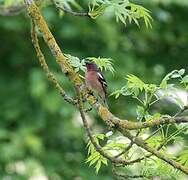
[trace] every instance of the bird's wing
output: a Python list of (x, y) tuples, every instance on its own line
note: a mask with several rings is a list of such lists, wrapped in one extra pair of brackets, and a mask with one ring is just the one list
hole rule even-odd
[(103, 74), (99, 72), (97, 73), (99, 82), (100, 82), (105, 93), (105, 97), (107, 94), (107, 83), (103, 75), (101, 75)]

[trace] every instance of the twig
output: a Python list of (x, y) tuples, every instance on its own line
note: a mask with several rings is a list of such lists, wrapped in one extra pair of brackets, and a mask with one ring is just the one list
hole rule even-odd
[(166, 155), (151, 147), (146, 144), (142, 139), (138, 138), (139, 137), (134, 138), (129, 131), (119, 128), (118, 129), (123, 135), (131, 140), (134, 140), (135, 144), (140, 147), (144, 149), (157, 157), (162, 160), (169, 164), (175, 168), (178, 169), (188, 175), (188, 167), (186, 167), (175, 161), (166, 157)]
[(65, 12), (66, 13), (68, 13), (75, 16), (83, 16), (91, 18), (90, 14), (88, 13), (75, 12), (71, 10), (64, 7), (63, 7), (56, 5), (57, 8)]
[(173, 117), (176, 117), (180, 115), (185, 111), (188, 109), (188, 107), (186, 106), (185, 106), (177, 112)]
[(80, 12), (77, 12), (73, 11), (70, 9), (69, 9), (62, 5), (62, 6), (57, 2), (54, 0), (51, 1), (55, 4), (56, 8), (60, 9), (61, 10), (66, 13), (70, 14), (74, 16), (82, 16), (91, 18), (90, 14), (88, 13), (82, 12), (84, 13)]
[(20, 5), (18, 6), (3, 7), (0, 7), (0, 15), (3, 16), (14, 16), (19, 14), (25, 10), (25, 5)]
[(146, 141), (152, 137), (156, 134), (159, 133), (157, 132), (161, 130), (160, 129), (164, 128), (162, 126), (159, 128), (151, 134), (145, 139), (143, 140)]
[[(119, 157), (130, 150), (134, 143), (135, 142), (131, 140), (131, 141), (128, 146), (123, 150), (125, 151), (123, 151), (114, 157), (117, 158)], [(140, 133), (140, 131), (138, 131), (135, 137), (139, 137), (138, 136)]]

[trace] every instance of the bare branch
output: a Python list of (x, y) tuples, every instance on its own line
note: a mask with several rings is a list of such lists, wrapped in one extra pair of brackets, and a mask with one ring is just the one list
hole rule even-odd
[(84, 11), (84, 13), (80, 12), (76, 12), (71, 10), (72, 9), (69, 9), (62, 5), (59, 4), (61, 3), (54, 1), (56, 0), (52, 0), (52, 2), (56, 7), (57, 9), (61, 10), (66, 13), (70, 14), (74, 16), (83, 16), (91, 18), (90, 14), (89, 13), (85, 13)]
[(25, 9), (25, 5), (18, 5), (20, 6), (16, 6), (4, 7), (0, 7), (0, 15), (3, 16), (12, 16), (17, 15), (24, 11)]
[(76, 12), (66, 8), (67, 7), (61, 7), (60, 5), (54, 4), (57, 6), (55, 7), (63, 11), (64, 12), (72, 15), (75, 16), (87, 17), (91, 18), (90, 14), (88, 13), (86, 13)]

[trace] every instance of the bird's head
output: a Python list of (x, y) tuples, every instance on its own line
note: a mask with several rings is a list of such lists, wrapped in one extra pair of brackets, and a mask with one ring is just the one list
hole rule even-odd
[(95, 63), (91, 61), (86, 60), (88, 61), (85, 62), (87, 70), (88, 71), (99, 71), (99, 69)]

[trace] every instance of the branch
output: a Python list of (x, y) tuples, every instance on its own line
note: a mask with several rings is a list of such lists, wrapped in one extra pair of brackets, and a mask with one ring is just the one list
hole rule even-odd
[(98, 152), (103, 156), (113, 163), (119, 164), (128, 165), (135, 163), (134, 161), (127, 161), (122, 159), (118, 159), (118, 157), (114, 157), (107, 154), (102, 148), (99, 144), (97, 144), (92, 134), (88, 123), (84, 113), (83, 106), (82, 94), (80, 92), (78, 87), (75, 87), (77, 93), (78, 101), (78, 106), (79, 110), (83, 123), (84, 127), (91, 142), (95, 148), (97, 152)]
[(104, 121), (108, 123), (109, 120), (115, 127), (120, 127), (129, 130), (135, 130), (140, 129), (157, 126), (160, 125), (168, 124), (183, 123), (188, 123), (188, 116), (177, 117), (173, 117), (156, 119), (150, 121), (144, 122), (133, 122), (126, 120), (120, 119), (112, 114), (108, 109), (100, 105), (98, 107), (99, 114)]
[(44, 39), (44, 40), (48, 46), (51, 51), (52, 55), (55, 57), (56, 61), (62, 68), (65, 75), (76, 85), (82, 86), (82, 82), (79, 76), (73, 69), (67, 60), (67, 59), (63, 54), (55, 39), (49, 29), (44, 19), (41, 14), (39, 9), (36, 5), (33, 0), (25, 0), (27, 7), (28, 13), (33, 21), (35, 22), (41, 32)]
[(41, 66), (45, 72), (49, 80), (53, 83), (55, 87), (59, 92), (64, 99), (66, 101), (71, 104), (76, 105), (77, 103), (78, 102), (72, 99), (72, 98), (68, 96), (62, 87), (58, 82), (56, 78), (52, 72), (50, 71), (45, 59), (45, 58), (40, 48), (37, 36), (35, 23), (32, 20), (31, 35), (32, 41), (38, 58)]
[(0, 7), (0, 15), (3, 16), (12, 16), (17, 15), (24, 11), (25, 9), (25, 5), (18, 5), (20, 6), (16, 6), (4, 7)]
[(82, 16), (91, 18), (90, 14), (88, 13), (84, 13), (72, 11), (72, 10), (65, 7), (66, 6), (61, 6), (59, 3), (54, 0), (51, 1), (55, 4), (56, 8), (60, 9), (61, 10), (66, 13), (70, 14), (74, 16)]
[(177, 162), (166, 157), (166, 155), (151, 147), (147, 145), (147, 143), (141, 139), (137, 137), (132, 136), (130, 132), (121, 128), (118, 128), (118, 129), (124, 136), (128, 138), (132, 141), (134, 141), (136, 145), (142, 148), (151, 153), (160, 159), (166, 162), (175, 168), (178, 169), (188, 175), (188, 167), (186, 167)]
[[(134, 143), (135, 142), (131, 140), (131, 142), (129, 144), (122, 152), (115, 156), (117, 158), (121, 156), (127, 152), (131, 149)], [(138, 131), (135, 137), (138, 137), (141, 131)]]

